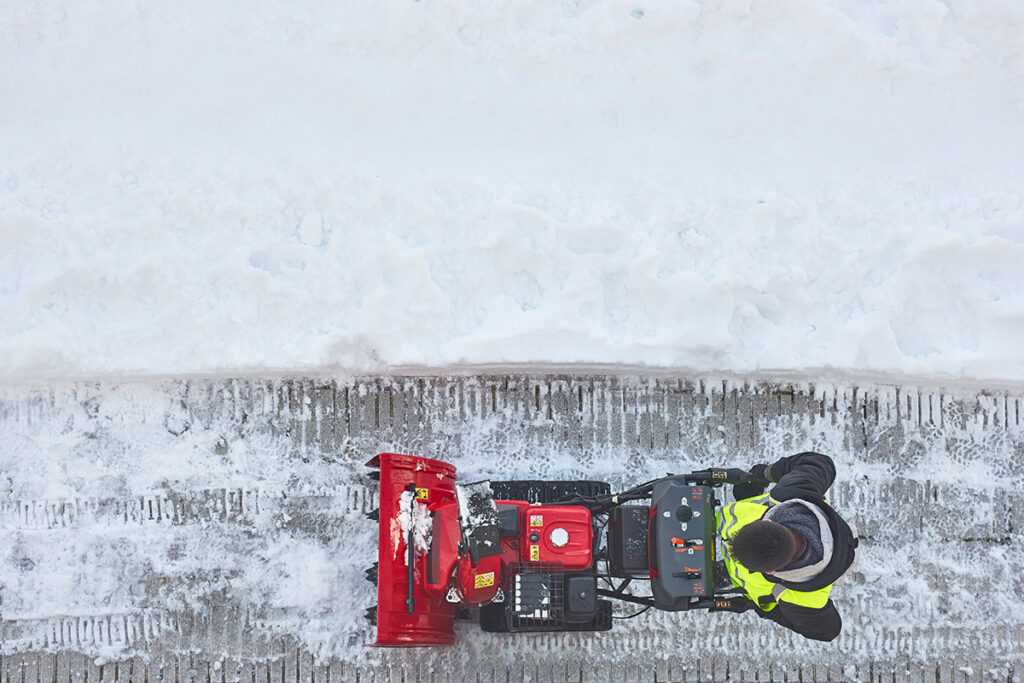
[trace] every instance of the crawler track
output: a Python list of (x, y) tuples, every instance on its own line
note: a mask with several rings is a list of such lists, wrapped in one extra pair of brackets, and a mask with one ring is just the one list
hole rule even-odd
[[(518, 680), (1009, 680), (1023, 676), (1024, 592), (1016, 576), (1024, 562), (1022, 397), (1006, 393), (962, 395), (900, 387), (817, 386), (635, 377), (556, 376), (401, 377), (326, 381), (221, 380), (7, 389), (0, 397), (0, 578), (0, 683), (69, 683), (73, 681), (256, 682)], [(617, 624), (611, 633), (498, 636), (460, 627), (455, 647), (444, 650), (388, 651), (363, 648), (374, 636), (360, 616), (374, 596), (362, 573), (375, 553), (374, 524), (363, 515), (377, 504), (362, 464), (371, 454), (390, 449), (449, 459), (471, 478), (597, 478), (619, 485), (707, 464), (752, 464), (807, 448), (834, 454), (842, 472), (830, 499), (858, 525), (865, 557), (851, 579), (834, 593), (846, 626), (838, 644), (808, 644), (750, 615), (649, 613)]]

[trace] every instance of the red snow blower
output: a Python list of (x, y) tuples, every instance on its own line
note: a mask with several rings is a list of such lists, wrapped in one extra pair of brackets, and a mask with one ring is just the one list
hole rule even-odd
[[(378, 562), (367, 572), (367, 578), (377, 583), (378, 603), (366, 613), (377, 625), (377, 646), (432, 646), (453, 644), (455, 618), (478, 618), (481, 629), (488, 632), (606, 631), (612, 627), (612, 600), (673, 612), (694, 609), (731, 610), (736, 591), (725, 579), (723, 593), (715, 594), (715, 486), (751, 480), (751, 474), (741, 469), (717, 469), (663, 477), (612, 496), (608, 483), (593, 481), (504, 481), (455, 484), (456, 467), (435, 459), (382, 452), (366, 464), (379, 470), (380, 507), (369, 515), (379, 522)], [(634, 588), (648, 582), (650, 587), (634, 595)]]

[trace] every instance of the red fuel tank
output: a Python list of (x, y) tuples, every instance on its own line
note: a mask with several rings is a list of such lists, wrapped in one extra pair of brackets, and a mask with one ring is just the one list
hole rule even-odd
[(580, 506), (535, 505), (520, 504), (520, 556), (522, 562), (561, 563), (568, 570), (580, 570), (588, 568), (592, 564), (593, 536), (590, 511)]

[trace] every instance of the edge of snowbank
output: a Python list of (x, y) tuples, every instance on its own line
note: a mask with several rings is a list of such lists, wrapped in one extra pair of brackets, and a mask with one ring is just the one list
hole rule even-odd
[(1024, 381), (995, 378), (971, 378), (937, 375), (918, 375), (911, 373), (880, 373), (820, 367), (799, 370), (767, 369), (754, 372), (738, 372), (726, 370), (699, 370), (683, 367), (659, 367), (634, 364), (564, 363), (459, 363), (446, 365), (399, 365), (370, 368), (335, 367), (287, 368), (255, 368), (171, 374), (151, 373), (84, 374), (44, 376), (0, 381), (0, 389), (45, 387), (57, 384), (83, 382), (110, 383), (239, 378), (261, 378), (279, 380), (300, 378), (332, 380), (360, 377), (404, 378), (485, 375), (533, 375), (608, 376), (626, 378), (676, 378), (699, 382), (723, 384), (727, 387), (745, 384), (789, 384), (807, 391), (823, 385), (848, 386), (905, 386), (963, 394), (997, 392), (1024, 394)]

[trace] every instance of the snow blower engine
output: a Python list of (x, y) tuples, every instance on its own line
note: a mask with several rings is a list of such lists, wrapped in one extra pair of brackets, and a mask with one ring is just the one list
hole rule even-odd
[(751, 475), (742, 469), (716, 469), (664, 477), (612, 496), (608, 483), (593, 481), (501, 481), (456, 485), (456, 467), (438, 460), (384, 452), (366, 463), (379, 471), (380, 507), (369, 515), (379, 523), (378, 561), (366, 574), (377, 583), (378, 603), (366, 615), (377, 624), (376, 646), (432, 646), (453, 644), (455, 618), (478, 618), (482, 630), (492, 632), (603, 631), (611, 629), (613, 599), (649, 608), (672, 611), (697, 609), (728, 610), (738, 591), (730, 586), (715, 593), (715, 486), (747, 480)]

